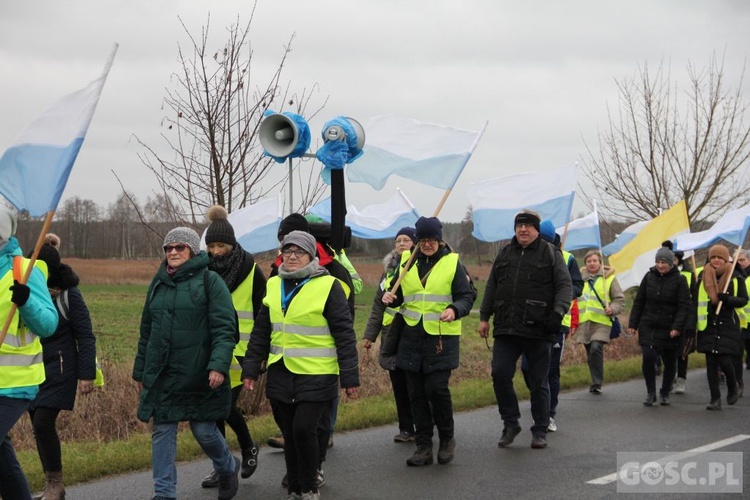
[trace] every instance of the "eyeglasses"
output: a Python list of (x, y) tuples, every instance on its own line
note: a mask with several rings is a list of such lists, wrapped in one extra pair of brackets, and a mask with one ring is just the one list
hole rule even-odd
[(282, 251), (282, 255), (285, 257), (290, 257), (293, 253), (295, 257), (300, 258), (307, 254), (306, 250), (300, 249), (293, 250), (291, 249), (287, 249)]
[(438, 243), (438, 240), (435, 238), (421, 238), (423, 239), (419, 239), (418, 242), (420, 244), (429, 244), (433, 245)]
[(179, 252), (183, 252), (187, 247), (187, 245), (183, 244), (178, 244), (174, 245), (166, 245), (163, 247), (164, 251), (166, 254), (170, 253), (174, 250), (176, 250), (179, 254)]

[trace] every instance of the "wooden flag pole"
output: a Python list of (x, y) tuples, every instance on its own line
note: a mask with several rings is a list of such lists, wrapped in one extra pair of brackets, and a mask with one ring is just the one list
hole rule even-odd
[[(21, 283), (26, 284), (31, 273), (40, 250), (44, 243), (44, 240), (51, 224), (51, 222), (54, 216), (54, 210), (47, 213), (44, 223), (29, 263), (22, 277)], [(7, 334), (9, 328), (18, 306), (14, 303), (12, 303), (10, 311), (0, 334), (0, 344), (2, 344)]]
[[(741, 247), (742, 246), (738, 246), (735, 252), (733, 259), (732, 265), (730, 269), (729, 279), (726, 283), (722, 292), (723, 294), (727, 293), (730, 281), (736, 267), (737, 261)], [(724, 303), (720, 301), (717, 307), (716, 311), (716, 315), (718, 316)], [(735, 292), (736, 294), (736, 289)]]

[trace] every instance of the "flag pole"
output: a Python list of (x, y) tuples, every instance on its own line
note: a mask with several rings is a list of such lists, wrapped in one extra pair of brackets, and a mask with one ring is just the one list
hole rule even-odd
[[(731, 278), (735, 270), (739, 253), (742, 247), (738, 246), (734, 253), (732, 265), (730, 269), (730, 279), (726, 282), (722, 293), (726, 294), (728, 289)], [(721, 310), (723, 304), (724, 303), (720, 301), (717, 307), (716, 312), (717, 317)], [(741, 240), (744, 241), (744, 238)], [(736, 289), (735, 292), (736, 294)]]
[[(29, 264), (24, 273), (21, 280), (21, 284), (26, 284), (31, 273), (40, 250), (44, 243), (45, 237), (49, 229), (52, 219), (54, 216), (54, 210), (48, 212), (38, 239), (30, 260)], [(10, 311), (0, 334), (0, 344), (2, 344), (18, 307), (15, 303), (12, 303)]]

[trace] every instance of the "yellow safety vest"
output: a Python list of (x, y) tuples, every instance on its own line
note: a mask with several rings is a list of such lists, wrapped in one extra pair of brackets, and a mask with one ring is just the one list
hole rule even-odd
[[(587, 321), (602, 324), (608, 326), (612, 324), (612, 319), (606, 313), (603, 305), (592, 290), (587, 279), (584, 284), (582, 295), (578, 300), (579, 314), (579, 324)], [(609, 296), (610, 288), (615, 276), (611, 275), (603, 280), (599, 279), (602, 276), (596, 276), (594, 283), (594, 288), (599, 297), (603, 300)]]
[[(707, 328), (708, 308), (710, 301), (709, 297), (706, 291), (702, 280), (700, 280), (698, 295), (697, 320), (697, 331), (703, 331)], [(734, 308), (737, 315), (741, 326), (742, 326), (744, 314), (743, 308)], [(737, 289), (737, 279), (735, 276), (732, 281), (735, 293)]]
[(432, 335), (461, 335), (462, 323), (459, 319), (451, 322), (440, 322), (440, 317), (445, 310), (452, 302), (452, 284), (457, 267), (459, 255), (455, 253), (450, 253), (440, 258), (431, 270), (425, 284), (422, 284), (416, 264), (415, 262), (402, 279), (403, 304), (399, 311), (410, 326), (415, 326), (422, 320), (425, 331)]
[[(562, 322), (562, 326), (570, 327), (571, 323), (571, 316), (570, 312), (572, 307), (573, 302), (571, 299), (571, 304), (567, 312), (564, 316)], [(570, 260), (573, 256), (572, 254), (566, 251), (562, 250), (563, 257), (566, 267), (567, 267)]]
[[(744, 323), (743, 328), (747, 328), (749, 323), (750, 323), (750, 299), (747, 304), (745, 306), (743, 310), (744, 316)], [(749, 276), (745, 279), (746, 289), (750, 289), (750, 276)]]
[[(26, 326), (22, 321), (18, 310), (16, 310), (3, 343), (0, 347), (0, 388), (7, 389), (40, 385), (45, 379), (42, 345), (38, 336), (28, 330)], [(12, 305), (9, 287), (13, 285), (14, 276), (19, 282), (31, 261), (16, 255), (13, 260), (13, 270), (7, 272), (0, 280), (0, 318), (7, 318)], [(46, 266), (39, 268), (46, 273)]]
[(323, 315), (324, 308), (332, 287), (336, 279), (330, 276), (319, 276), (305, 283), (290, 302), (285, 315), (282, 310), (282, 279), (276, 275), (268, 280), (266, 293), (263, 302), (269, 309), (272, 327), (270, 351), (267, 363), (269, 367), (282, 358), (285, 365), (292, 373), (306, 375), (339, 374), (337, 350), (326, 319)]
[(237, 356), (243, 358), (246, 354), (250, 337), (254, 324), (254, 313), (252, 300), (253, 290), (254, 276), (256, 269), (255, 263), (250, 272), (246, 278), (232, 293), (232, 301), (238, 317), (239, 335), (239, 340), (235, 347), (230, 367), (230, 383), (233, 388), (242, 384), (241, 377), (242, 367), (237, 360)]
[(363, 289), (363, 281), (353, 265), (346, 255), (345, 251), (342, 249), (339, 253), (335, 253), (334, 259), (341, 263), (349, 273), (352, 281), (352, 286), (353, 286), (355, 295), (360, 294)]

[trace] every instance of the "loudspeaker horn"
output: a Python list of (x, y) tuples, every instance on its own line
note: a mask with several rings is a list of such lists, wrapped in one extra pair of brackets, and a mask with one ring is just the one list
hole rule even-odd
[(269, 156), (282, 160), (288, 157), (300, 157), (309, 148), (310, 136), (309, 128), (306, 121), (299, 115), (294, 115), (290, 113), (272, 113), (265, 117), (260, 125), (258, 134), (261, 145)]

